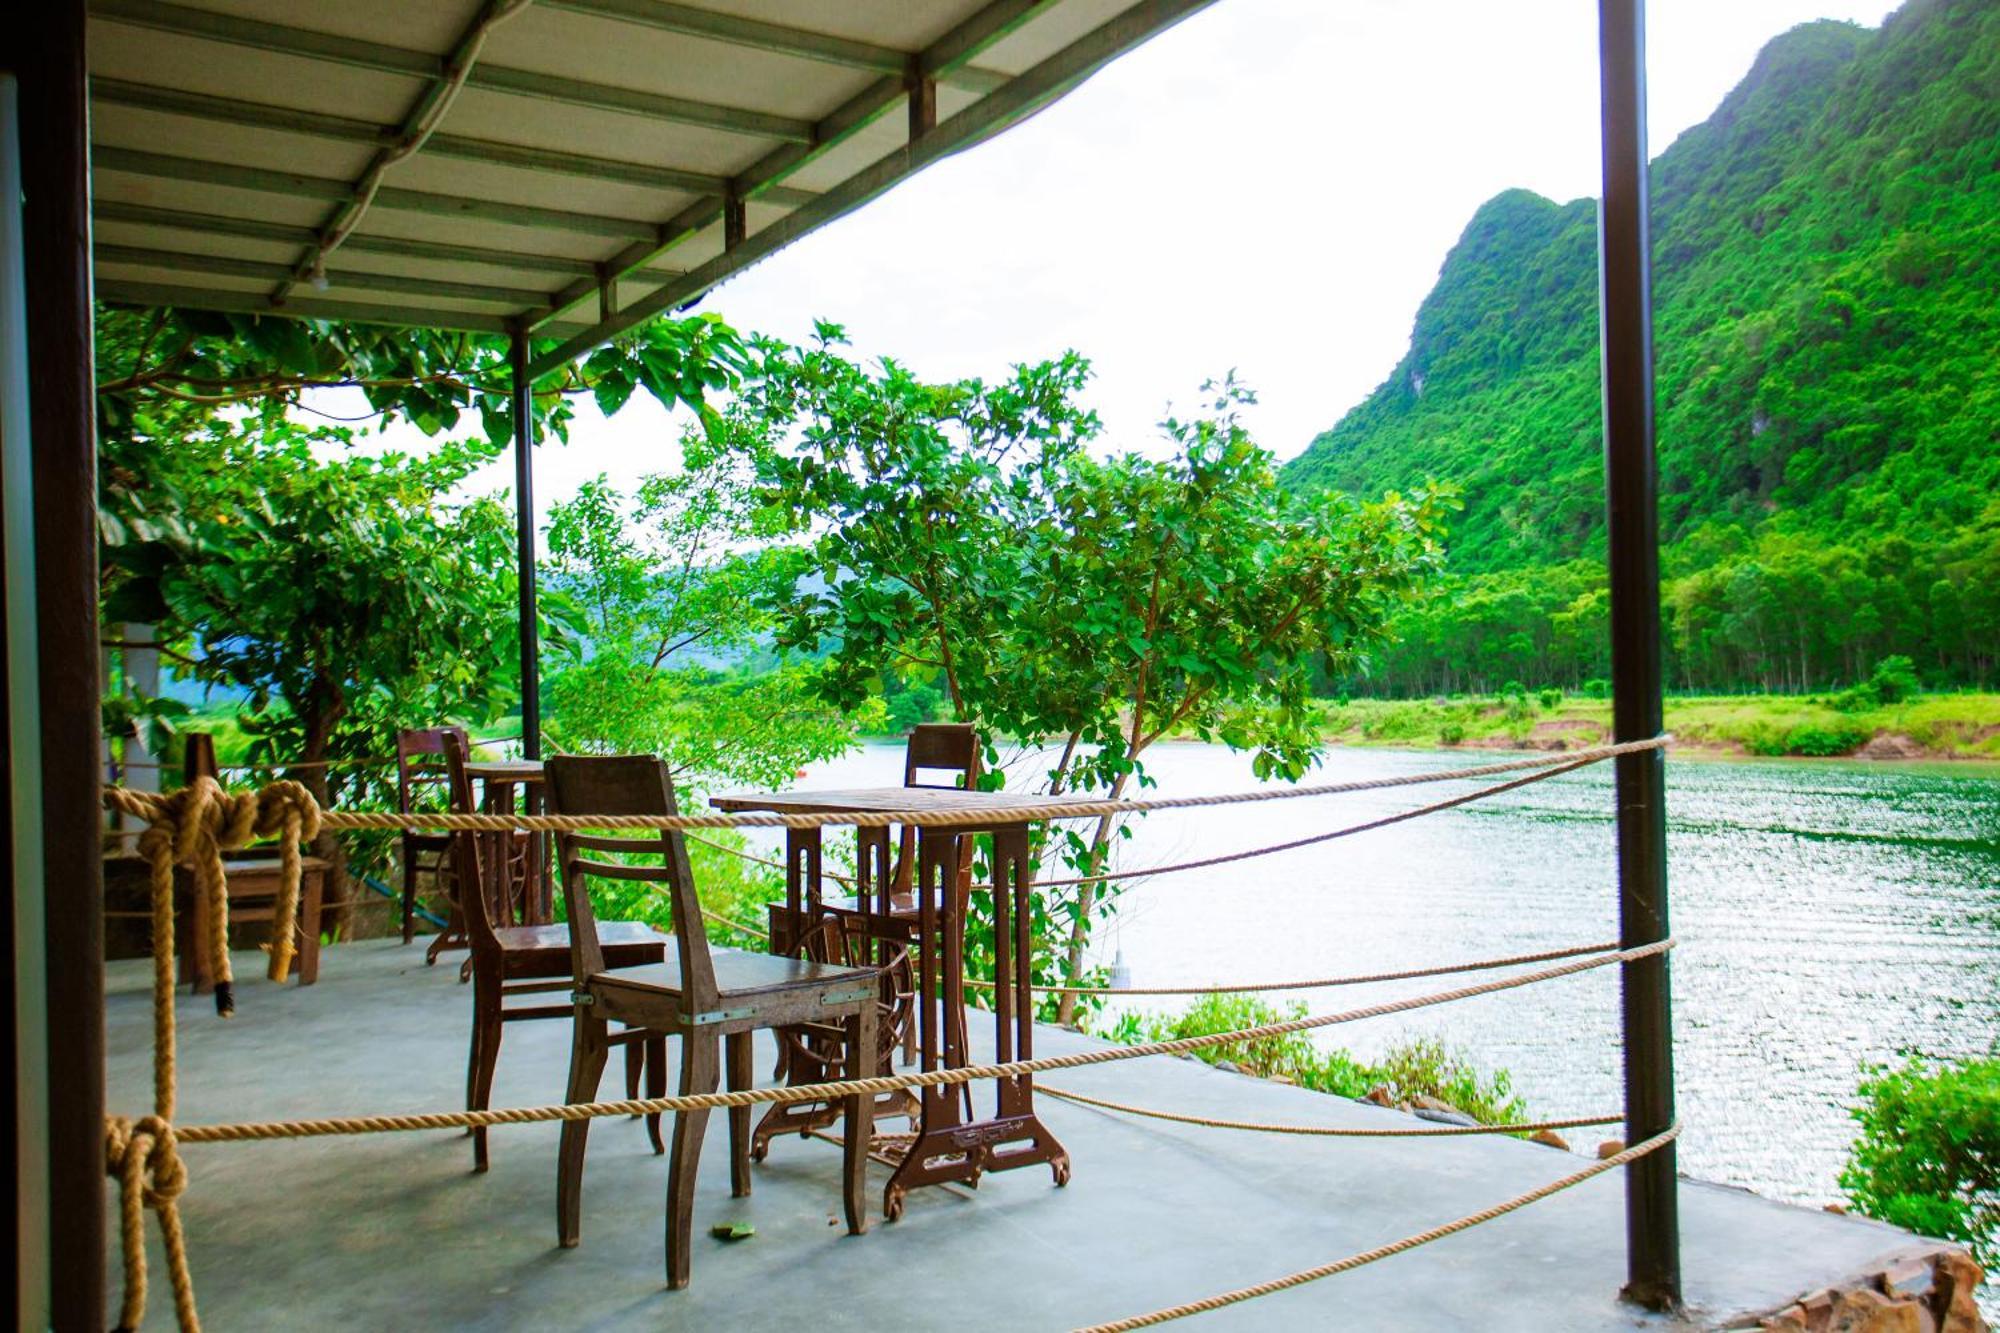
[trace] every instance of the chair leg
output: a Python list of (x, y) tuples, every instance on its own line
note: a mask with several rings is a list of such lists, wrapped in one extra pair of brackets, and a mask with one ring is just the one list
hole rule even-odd
[[(491, 1088), (504, 1028), (501, 1012), (501, 978), (483, 969), (477, 969), (474, 979), (474, 1033), (467, 1105), (469, 1110), (484, 1110), (490, 1106)], [(488, 1168), (487, 1130), (482, 1127), (473, 1130), (475, 1172), (485, 1172)]]
[[(661, 1034), (648, 1039), (645, 1044), (644, 1062), (646, 1079), (646, 1097), (651, 1098), (665, 1097), (667, 1091), (666, 1037)], [(646, 1116), (647, 1132), (655, 1155), (664, 1155), (666, 1149), (662, 1133), (662, 1115), (655, 1113)]]
[(637, 1100), (640, 1094), (644, 1051), (641, 1043), (629, 1042), (624, 1044), (625, 1083), (627, 1100)]
[(191, 900), (188, 914), (190, 925), (190, 969), (192, 976), (192, 993), (205, 994), (213, 992), (215, 961), (211, 956), (210, 943), (210, 906), (207, 896), (197, 890), (190, 895)]
[[(863, 1234), (867, 1229), (866, 1169), (872, 1137), (875, 1099), (872, 1095), (856, 1094), (843, 1098), (843, 1199), (849, 1234)], [(846, 1020), (846, 1078), (857, 1080), (874, 1076), (876, 1018), (872, 1002)]]
[(315, 984), (318, 976), (320, 953), (320, 935), (323, 901), (323, 877), (317, 874), (306, 875), (297, 931), (298, 939), (299, 984), (303, 986)]
[(417, 869), (413, 852), (406, 843), (402, 850), (401, 915), (401, 936), (403, 945), (411, 943), (414, 937), (414, 912)]
[[(750, 1147), (752, 1107), (730, 1107), (729, 1119), (732, 1196), (741, 1198), (751, 1195)], [(733, 1091), (754, 1087), (753, 1052), (753, 1032), (730, 1033), (726, 1039), (727, 1087)]]
[[(700, 1150), (709, 1114), (708, 1110), (676, 1111), (668, 1181), (665, 1256), (668, 1288), (683, 1289), (689, 1280), (693, 1204)], [(714, 1091), (719, 1080), (719, 1040), (712, 1035), (698, 1036), (691, 1033), (683, 1037), (680, 1093), (690, 1095)]]
[[(583, 1171), (590, 1120), (564, 1121), (561, 1128), (558, 1169), (558, 1243), (564, 1248), (574, 1247), (580, 1243), (580, 1208)], [(574, 1021), (567, 1102), (573, 1104), (594, 1101), (608, 1056), (607, 1022), (580, 1012)]]

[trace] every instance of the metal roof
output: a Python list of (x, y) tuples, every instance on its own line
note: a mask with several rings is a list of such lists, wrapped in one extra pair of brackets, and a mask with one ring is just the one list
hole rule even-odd
[(539, 374), (701, 293), (937, 160), (1004, 130), (1210, 0), (435, 0), (191, 0), (91, 0), (89, 20), (96, 292), (102, 300), (561, 337), (532, 367)]

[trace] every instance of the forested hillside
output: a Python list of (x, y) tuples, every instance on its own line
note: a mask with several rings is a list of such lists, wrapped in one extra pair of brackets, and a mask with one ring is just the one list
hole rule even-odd
[[(1654, 162), (1653, 216), (1665, 603), (1676, 687), (1817, 689), (1858, 679), (1883, 654), (1908, 653), (1934, 684), (1991, 684), (2000, 652), (2000, 5), (1987, 0), (1911, 0), (1877, 31), (1826, 21), (1778, 36), (1708, 121), (1682, 135)], [(1451, 576), (1432, 601), (1403, 617), (1403, 644), (1378, 658), (1372, 686), (1399, 692), (1572, 684), (1607, 673), (1593, 200), (1558, 204), (1519, 189), (1493, 198), (1476, 213), (1417, 315), (1409, 351), (1386, 382), (1285, 469), (1288, 483), (1371, 493), (1435, 478), (1460, 484), (1467, 504), (1452, 533)]]

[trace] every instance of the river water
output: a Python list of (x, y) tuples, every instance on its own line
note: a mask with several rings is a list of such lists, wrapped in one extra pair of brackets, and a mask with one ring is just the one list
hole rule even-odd
[[(1683, 1171), (1806, 1204), (1831, 1202), (1854, 1129), (1849, 1110), (1863, 1067), (1914, 1052), (1939, 1058), (1989, 1054), (2000, 1040), (2000, 771), (1990, 766), (1668, 760), (1676, 1057)], [(1105, 956), (1122, 949), (1135, 986), (1288, 979), (1390, 970), (1609, 940), (1617, 936), (1611, 771), (1604, 764), (1450, 811), (1308, 849), (1134, 883), (1100, 944)], [(1340, 1027), (1328, 1038), (1366, 1055), (1411, 1035), (1435, 1036), (1467, 1051), (1482, 1068), (1506, 1068), (1538, 1118), (1616, 1110), (1621, 1100), (1615, 967), (1426, 1011)], [(1477, 784), (1447, 784), (1149, 815), (1137, 821), (1121, 864), (1144, 867), (1266, 845), (1422, 804)], [(1256, 786), (1247, 758), (1214, 744), (1162, 743), (1147, 759), (1161, 795), (1221, 792)], [(1370, 778), (1468, 766), (1487, 754), (1334, 749), (1310, 782)], [(812, 771), (802, 786), (890, 785), (900, 780), (901, 746), (874, 745)], [(1460, 983), (1406, 982), (1304, 994), (1316, 1012)]]

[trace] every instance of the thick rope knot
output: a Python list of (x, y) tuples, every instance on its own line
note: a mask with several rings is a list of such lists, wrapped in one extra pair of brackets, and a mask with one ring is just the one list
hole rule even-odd
[(170, 968), (173, 937), (173, 866), (186, 866), (193, 877), (195, 890), (207, 908), (209, 943), (216, 974), (217, 1012), (226, 1017), (234, 1012), (233, 972), (228, 947), (229, 911), (225, 852), (265, 839), (279, 839), (281, 870), (273, 921), (269, 975), (278, 982), (287, 978), (295, 948), (296, 914), (302, 870), (302, 845), (317, 836), (321, 825), (321, 808), (306, 787), (292, 780), (273, 783), (255, 791), (231, 793), (210, 777), (199, 777), (178, 790), (166, 793), (135, 792), (118, 786), (105, 789), (106, 807), (146, 820), (149, 825), (139, 839), (139, 849), (150, 870), (157, 962), (163, 947)]
[(187, 1174), (171, 1124), (161, 1117), (149, 1115), (135, 1119), (119, 1116), (107, 1116), (106, 1133), (107, 1173), (121, 1180), (132, 1176), (142, 1183), (143, 1204), (156, 1210), (174, 1203), (186, 1188)]
[(120, 1222), (124, 1268), (124, 1287), (118, 1329), (135, 1330), (144, 1318), (148, 1281), (144, 1234), (144, 1211), (150, 1208), (159, 1216), (170, 1281), (174, 1290), (177, 1319), (184, 1333), (196, 1333), (199, 1327), (177, 1200), (186, 1188), (188, 1177), (171, 1123), (159, 1114), (134, 1119), (120, 1116), (106, 1117), (106, 1172), (118, 1182), (120, 1193)]

